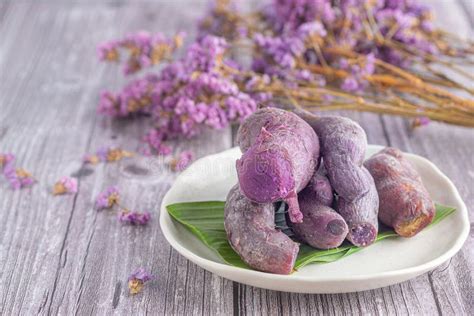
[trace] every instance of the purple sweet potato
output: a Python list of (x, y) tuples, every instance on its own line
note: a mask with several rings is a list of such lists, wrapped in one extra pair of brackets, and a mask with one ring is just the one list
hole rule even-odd
[(348, 118), (337, 116), (327, 116), (319, 117), (305, 111), (297, 111), (298, 115), (308, 122), (320, 138), (321, 154), (332, 186), (339, 196), (343, 197), (347, 201), (353, 201), (368, 192), (371, 185), (361, 168), (365, 155), (367, 144), (367, 139), (365, 131), (354, 121)]
[(326, 174), (320, 170), (316, 172), (308, 185), (305, 189), (305, 191), (311, 191), (314, 196), (312, 199), (320, 204), (331, 207), (333, 203), (334, 199), (334, 191)]
[(232, 247), (247, 264), (253, 268), (261, 271), (279, 274), (290, 274), (293, 270), (294, 265), (299, 249), (299, 245), (282, 232), (275, 228), (275, 206), (271, 203), (261, 204), (255, 203), (246, 198), (241, 192), (237, 184), (228, 193), (225, 209), (224, 223), (229, 243)]
[(333, 201), (333, 191), (328, 179), (326, 176), (316, 173), (313, 178), (305, 189), (299, 193), (298, 198), (301, 212), (303, 213), (303, 223), (289, 223), (294, 233), (297, 238), (318, 249), (330, 249), (340, 246), (346, 237), (348, 230), (348, 226), (342, 217), (335, 210), (330, 207)]
[(297, 194), (307, 185), (319, 164), (319, 141), (315, 132), (306, 122), (296, 115), (290, 112), (274, 108), (265, 108), (257, 111), (244, 121), (239, 130), (237, 140), (243, 154), (236, 164), (240, 187), (243, 194), (252, 201), (259, 203), (269, 203), (284, 200), (289, 206), (289, 214), (291, 222), (302, 222), (302, 215), (299, 209)]
[(401, 151), (395, 148), (386, 148), (369, 158), (364, 164), (372, 175), (375, 181), (380, 201), (379, 216), (380, 221), (386, 225), (394, 228), (395, 232), (399, 235), (405, 237), (411, 237), (415, 235), (432, 222), (435, 214), (435, 206), (418, 173), (410, 163), (403, 155)]
[(342, 197), (338, 198), (336, 209), (346, 222), (349, 228), (347, 239), (356, 246), (363, 247), (370, 245), (375, 241), (378, 231), (378, 220), (379, 198), (373, 178), (366, 168), (362, 167), (361, 170), (366, 178), (366, 182), (370, 183), (369, 190), (368, 192), (354, 200), (349, 202)]

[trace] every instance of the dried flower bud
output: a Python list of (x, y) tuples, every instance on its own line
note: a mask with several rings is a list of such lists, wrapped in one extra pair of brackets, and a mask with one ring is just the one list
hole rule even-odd
[(55, 184), (53, 188), (53, 194), (56, 195), (60, 195), (70, 193), (77, 193), (78, 188), (78, 184), (77, 179), (65, 176), (59, 179)]
[(4, 175), (12, 188), (16, 190), (21, 188), (30, 186), (34, 184), (35, 180), (29, 172), (24, 169), (20, 168), (15, 169), (12, 165), (7, 165), (4, 169), (3, 171)]
[(154, 277), (143, 268), (140, 268), (137, 270), (129, 276), (128, 280), (128, 284), (129, 290), (131, 294), (136, 294), (140, 292), (141, 292), (145, 283), (153, 278)]
[(412, 123), (412, 128), (415, 128), (428, 125), (431, 121), (428, 117), (426, 117), (422, 116), (424, 117), (419, 117), (414, 119)]
[(120, 222), (125, 223), (127, 223), (133, 225), (146, 225), (151, 218), (151, 214), (150, 213), (146, 211), (144, 212), (132, 211), (125, 209), (123, 209), (119, 214), (118, 218)]
[(113, 186), (108, 188), (104, 191), (100, 193), (96, 201), (96, 206), (98, 210), (112, 208), (113, 206), (118, 204), (120, 200), (120, 194), (118, 188), (115, 186)]
[(181, 152), (177, 157), (172, 159), (170, 163), (170, 166), (173, 171), (182, 171), (188, 167), (194, 159), (194, 154), (191, 150), (188, 150)]
[(0, 170), (4, 170), (2, 169), (5, 168), (9, 165), (14, 163), (15, 157), (13, 154), (6, 153), (8, 154), (0, 154)]

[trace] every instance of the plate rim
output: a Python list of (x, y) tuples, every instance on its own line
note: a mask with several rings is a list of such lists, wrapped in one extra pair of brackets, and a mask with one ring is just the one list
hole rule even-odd
[[(236, 269), (247, 277), (262, 277), (268, 280), (276, 280), (295, 281), (307, 283), (332, 282), (370, 280), (408, 275), (418, 275), (430, 270), (438, 266), (452, 257), (461, 250), (469, 234), (469, 222), (467, 208), (456, 187), (450, 179), (433, 163), (426, 158), (415, 154), (403, 152), (404, 154), (416, 159), (420, 160), (432, 168), (434, 172), (444, 180), (460, 206), (456, 211), (461, 213), (463, 226), (453, 245), (445, 252), (439, 256), (425, 263), (411, 267), (389, 271), (380, 272), (371, 274), (362, 274), (339, 277), (322, 277), (300, 276), (296, 274), (285, 275), (269, 273), (250, 269), (246, 269), (207, 259), (196, 254), (186, 248), (176, 241), (172, 235), (170, 228), (165, 224), (165, 216), (172, 220), (166, 208), (168, 204), (169, 194), (172, 188), (181, 178), (185, 177), (190, 171), (189, 167), (178, 176), (163, 198), (161, 202), (159, 223), (163, 234), (168, 243), (179, 253), (191, 261), (212, 273), (219, 274), (208, 269), (215, 268), (219, 270), (229, 270), (229, 272)], [(203, 160), (222, 155), (237, 149), (237, 146), (214, 154), (208, 155), (196, 160), (192, 165), (202, 163)], [(370, 144), (367, 146), (379, 150), (386, 147), (380, 145)]]

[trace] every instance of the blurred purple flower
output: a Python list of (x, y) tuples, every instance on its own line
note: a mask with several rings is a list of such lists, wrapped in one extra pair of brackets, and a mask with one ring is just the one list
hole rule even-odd
[(5, 177), (10, 184), (11, 187), (15, 190), (16, 190), (33, 185), (35, 182), (35, 180), (29, 172), (24, 169), (20, 168), (14, 168), (12, 164), (8, 164), (3, 168), (3, 173)]
[(194, 154), (193, 152), (189, 150), (184, 150), (186, 151), (181, 152), (178, 156), (171, 161), (171, 169), (174, 171), (182, 171), (188, 167), (194, 159)]
[(140, 292), (142, 290), (145, 283), (153, 279), (153, 276), (149, 273), (143, 268), (140, 268), (134, 272), (129, 276), (128, 280), (128, 284), (129, 290), (131, 294), (136, 294)]
[(217, 129), (221, 129), (236, 121), (240, 121), (252, 113), (257, 107), (257, 102), (248, 94), (242, 92), (234, 77), (238, 70), (238, 64), (224, 56), (228, 48), (228, 43), (222, 38), (211, 36), (205, 36), (189, 46), (183, 57), (172, 62), (165, 66), (158, 75), (152, 75), (132, 81), (121, 92), (114, 94), (107, 92), (102, 94), (98, 112), (113, 117), (128, 117), (136, 113), (150, 114), (154, 124), (154, 128), (144, 135), (144, 140), (149, 146), (153, 153), (166, 155), (171, 153), (171, 148), (166, 144), (169, 140), (179, 137), (192, 137), (199, 134), (206, 126)]
[(3, 154), (0, 153), (0, 170), (4, 170), (3, 169), (8, 167), (8, 166), (13, 164), (15, 160), (15, 156), (14, 155), (9, 153)]
[(108, 188), (104, 191), (99, 194), (96, 200), (96, 208), (99, 210), (112, 208), (114, 205), (118, 205), (118, 204), (120, 200), (120, 193), (117, 187), (113, 186)]
[(127, 223), (133, 225), (146, 225), (151, 218), (151, 214), (150, 213), (146, 211), (144, 212), (132, 211), (124, 209), (120, 212), (118, 216), (118, 220), (122, 223)]
[(77, 193), (78, 189), (78, 184), (77, 179), (68, 177), (67, 176), (63, 176), (56, 182), (53, 188), (53, 194), (55, 195), (59, 195), (69, 193)]

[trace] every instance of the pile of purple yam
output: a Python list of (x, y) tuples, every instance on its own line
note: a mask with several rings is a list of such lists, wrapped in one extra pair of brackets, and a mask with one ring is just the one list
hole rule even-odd
[[(290, 112), (275, 108), (264, 108), (257, 111), (244, 121), (238, 132), (237, 141), (243, 154), (236, 164), (239, 182), (229, 192), (225, 208), (225, 227), (230, 245), (250, 267), (261, 271), (280, 274), (291, 274), (299, 249), (299, 241), (321, 250), (339, 247), (346, 239), (355, 246), (366, 247), (375, 241), (379, 229), (378, 221), (394, 229), (401, 237), (412, 237), (433, 221), (435, 206), (416, 171), (397, 148), (386, 148), (364, 162), (367, 140), (365, 132), (357, 123), (345, 117), (335, 116), (318, 117), (306, 112)], [(287, 221), (295, 236), (295, 241), (275, 227), (275, 202), (284, 201), (288, 206)]]

